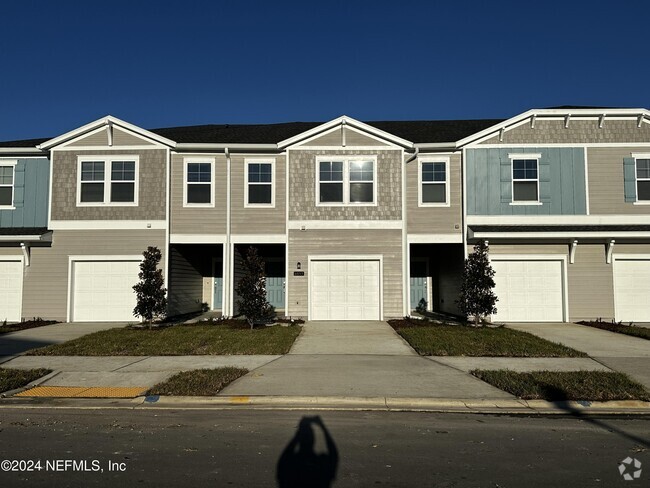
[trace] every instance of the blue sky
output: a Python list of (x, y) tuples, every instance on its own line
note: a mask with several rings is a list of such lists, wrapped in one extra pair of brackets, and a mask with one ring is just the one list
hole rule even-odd
[(644, 1), (445, 1), (265, 1), (122, 1), (21, 0), (3, 3), (0, 42), (0, 140), (56, 136), (109, 113), (146, 128), (213, 123), (265, 123), (291, 121), (323, 121), (345, 114), (361, 120), (492, 118), (511, 116), (530, 108), (566, 105), (650, 107), (650, 55), (647, 24), (650, 14), (650, 2)]

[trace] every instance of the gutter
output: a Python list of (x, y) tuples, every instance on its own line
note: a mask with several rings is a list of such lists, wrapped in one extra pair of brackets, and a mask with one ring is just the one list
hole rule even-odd
[(178, 151), (188, 150), (213, 151), (238, 151), (236, 150), (244, 151), (248, 150), (269, 151), (281, 151), (277, 144), (250, 144), (246, 143), (238, 144), (202, 143), (177, 143), (174, 148)]
[(35, 147), (22, 147), (18, 148), (4, 147), (0, 147), (0, 154), (8, 154), (12, 155), (15, 154), (25, 154), (42, 155), (46, 155), (47, 151), (40, 150)]

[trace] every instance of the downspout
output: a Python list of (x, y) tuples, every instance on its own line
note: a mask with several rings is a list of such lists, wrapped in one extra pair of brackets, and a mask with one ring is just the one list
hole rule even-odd
[(231, 255), (231, 158), (229, 149), (224, 147), (224, 152), (226, 159), (227, 178), (226, 197), (226, 234), (224, 254), (225, 278), (227, 286), (224, 287), (225, 293), (223, 298), (224, 304), (222, 308), (222, 314), (226, 316), (233, 316), (233, 310), (231, 310), (231, 300), (233, 283), (231, 279), (232, 256)]
[(406, 193), (406, 184), (407, 164), (415, 160), (419, 154), (419, 147), (416, 146), (414, 154), (407, 159), (403, 164), (402, 179), (402, 223), (403, 269), (403, 315), (406, 316), (411, 314), (410, 304), (410, 246), (408, 242), (408, 225), (407, 214)]

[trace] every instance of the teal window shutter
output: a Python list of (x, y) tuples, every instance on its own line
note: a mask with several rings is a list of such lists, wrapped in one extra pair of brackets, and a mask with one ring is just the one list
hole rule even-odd
[(501, 156), (500, 165), (500, 187), (501, 203), (508, 203), (512, 201), (512, 171), (511, 162), (509, 158)]
[(14, 172), (14, 190), (13, 203), (16, 208), (20, 208), (24, 207), (25, 179), (25, 166), (26, 166), (24, 161), (18, 161), (15, 167)]
[(636, 202), (636, 196), (635, 159), (632, 157), (628, 157), (623, 159), (624, 175), (624, 184), (625, 202)]
[(538, 173), (540, 193), (539, 197), (541, 203), (550, 203), (551, 199), (551, 189), (550, 166), (550, 158), (542, 156), (538, 162), (538, 166), (539, 174)]

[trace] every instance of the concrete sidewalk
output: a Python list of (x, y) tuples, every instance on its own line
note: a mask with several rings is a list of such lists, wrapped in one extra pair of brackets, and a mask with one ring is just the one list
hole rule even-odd
[(547, 340), (563, 344), (586, 353), (596, 361), (609, 368), (626, 374), (650, 390), (650, 341), (644, 339), (581, 325), (569, 323), (520, 323), (518, 324), (507, 324), (507, 327), (530, 333)]
[(126, 323), (91, 323), (78, 322), (74, 323), (61, 323), (43, 326), (0, 335), (0, 363), (8, 360), (7, 356), (15, 356), (23, 353), (29, 350), (54, 344), (58, 344), (64, 342), (92, 333), (103, 330), (126, 326)]

